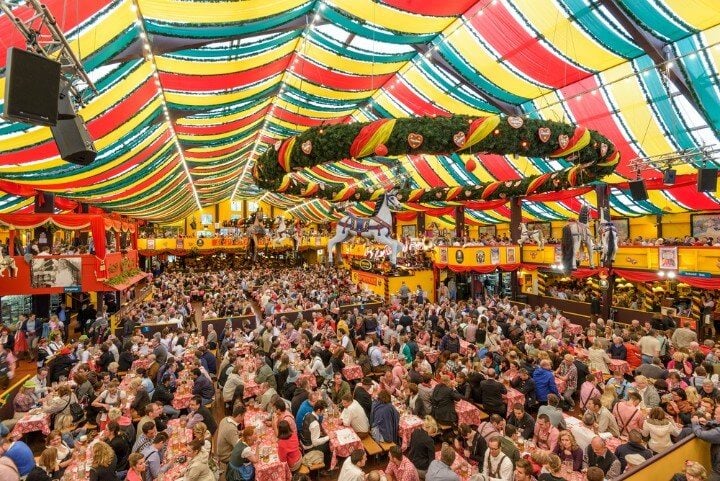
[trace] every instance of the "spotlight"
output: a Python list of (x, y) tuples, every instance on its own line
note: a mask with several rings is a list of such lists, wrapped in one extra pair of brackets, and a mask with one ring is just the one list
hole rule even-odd
[(663, 183), (666, 185), (674, 185), (676, 181), (676, 171), (677, 170), (668, 168), (669, 169), (664, 170), (663, 173)]
[(629, 188), (631, 195), (632, 200), (637, 201), (643, 201), (648, 199), (647, 188), (644, 179), (639, 179), (635, 180), (629, 181)]

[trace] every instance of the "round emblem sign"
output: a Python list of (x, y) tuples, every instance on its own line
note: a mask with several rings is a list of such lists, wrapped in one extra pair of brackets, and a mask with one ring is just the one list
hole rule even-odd
[(477, 264), (483, 264), (485, 261), (485, 252), (481, 250), (476, 252), (476, 260)]
[(198, 247), (202, 247), (204, 244), (204, 240), (202, 238), (198, 238), (196, 243)]
[(459, 249), (460, 250), (456, 250), (455, 257), (456, 261), (458, 264), (462, 264), (464, 260), (464, 256), (463, 251)]
[(371, 261), (367, 259), (361, 259), (359, 262), (359, 267), (363, 270), (367, 271), (371, 270), (373, 265)]

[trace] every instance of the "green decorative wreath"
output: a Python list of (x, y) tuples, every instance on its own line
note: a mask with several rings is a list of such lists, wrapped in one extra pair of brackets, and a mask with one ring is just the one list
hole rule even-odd
[[(329, 182), (304, 182), (292, 175), (293, 171), (350, 158), (360, 159), (370, 156), (398, 156), (410, 154), (442, 155), (483, 153), (548, 158), (564, 158), (574, 165), (561, 171), (533, 176), (510, 182), (497, 181), (486, 183), (427, 189), (400, 188), (397, 199), (407, 202), (449, 201), (456, 200), (493, 200), (561, 190), (579, 186), (598, 180), (612, 172), (620, 161), (620, 154), (609, 140), (598, 132), (579, 126), (552, 121), (495, 115), (475, 117), (457, 115), (449, 117), (425, 117), (394, 119), (382, 119), (368, 123), (342, 124), (311, 128), (296, 136), (280, 141), (258, 158), (252, 173), (259, 187), (271, 191), (310, 197), (320, 197), (334, 201), (353, 200), (361, 201), (378, 199), (384, 189), (371, 190), (354, 185)], [(471, 157), (466, 162), (466, 169), (473, 171), (475, 160)]]

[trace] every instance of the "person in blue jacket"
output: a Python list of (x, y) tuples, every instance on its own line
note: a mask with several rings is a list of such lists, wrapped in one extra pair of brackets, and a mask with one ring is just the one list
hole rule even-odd
[(0, 446), (0, 456), (4, 456), (10, 458), (15, 464), (18, 470), (20, 477), (24, 477), (28, 475), (32, 469), (36, 466), (35, 459), (31, 450), (27, 444), (22, 441), (13, 441), (8, 437), (4, 437)]
[(542, 404), (546, 404), (548, 394), (552, 393), (559, 396), (559, 393), (556, 384), (550, 360), (546, 359), (543, 359), (533, 373), (533, 379), (535, 383), (536, 397), (537, 401)]
[(691, 423), (692, 431), (696, 437), (711, 444), (711, 458), (712, 470), (708, 478), (709, 481), (716, 481), (720, 480), (720, 406), (716, 406), (714, 413), (714, 420), (701, 424), (699, 419), (696, 415), (691, 418)]

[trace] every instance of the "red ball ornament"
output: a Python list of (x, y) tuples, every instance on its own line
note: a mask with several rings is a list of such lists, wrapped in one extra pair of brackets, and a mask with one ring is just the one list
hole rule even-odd
[(465, 167), (468, 172), (472, 172), (476, 169), (477, 165), (474, 159), (473, 158), (469, 158), (465, 163)]
[(374, 152), (376, 155), (381, 156), (385, 156), (388, 154), (388, 150), (386, 146), (383, 144), (379, 144), (379, 145), (375, 147)]

